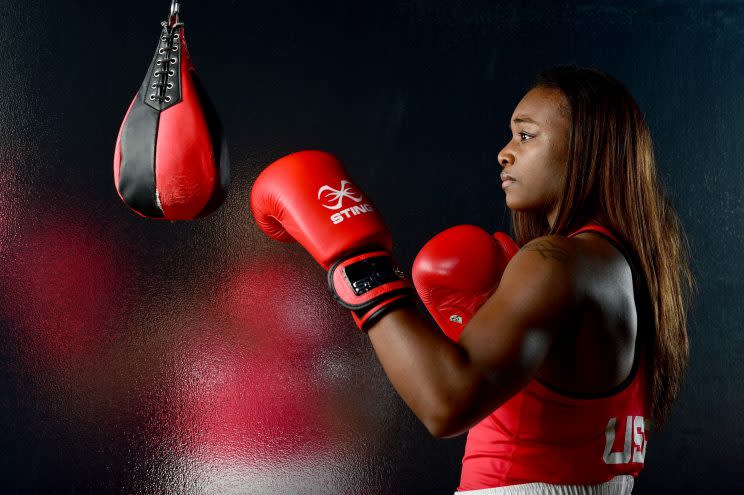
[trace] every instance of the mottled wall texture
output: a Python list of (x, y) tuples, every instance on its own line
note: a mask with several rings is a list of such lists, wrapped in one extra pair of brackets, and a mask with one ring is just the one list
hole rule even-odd
[(456, 489), (465, 438), (435, 439), (406, 407), (388, 381), (369, 342), (327, 292), (323, 270), (298, 246), (271, 242), (253, 223), (248, 205), (250, 186), (264, 166), (290, 152), (310, 148), (331, 151), (344, 161), (350, 174), (378, 205), (395, 238), (394, 254), (408, 271), (419, 248), (436, 233), (455, 224), (470, 223), (492, 230), (509, 228), (496, 156), (507, 139), (506, 122), (539, 69), (562, 62), (595, 66), (621, 79), (636, 97), (652, 129), (661, 176), (690, 236), (700, 296), (690, 318), (691, 363), (683, 390), (665, 432), (650, 437), (646, 465), (633, 493), (742, 493), (744, 380), (743, 282), (744, 215), (744, 3), (675, 1), (498, 2), (494, 1), (185, 1), (183, 13), (192, 58), (223, 120), (232, 159), (232, 182), (225, 205), (211, 216), (190, 223), (140, 219), (118, 199), (112, 176), (113, 149), (119, 124), (148, 67), (169, 1), (0, 1), (0, 469), (3, 493), (247, 494), (450, 494)]

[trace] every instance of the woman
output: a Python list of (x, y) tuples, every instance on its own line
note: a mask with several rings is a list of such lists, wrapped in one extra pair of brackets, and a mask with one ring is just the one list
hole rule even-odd
[[(564, 65), (544, 71), (514, 110), (510, 123), (512, 138), (499, 153), (506, 203), (511, 211), (519, 251), (510, 258), (497, 286), (464, 327), (458, 341), (449, 340), (409, 303), (400, 281), (393, 281), (388, 234), (369, 202), (334, 221), (336, 230), (323, 224), (325, 213), (294, 192), (305, 188), (334, 193), (323, 208), (342, 208), (345, 197), (362, 204), (363, 198), (329, 157), (297, 154), (279, 160), (256, 181), (250, 202), (258, 223), (273, 238), (299, 240), (329, 272), (329, 283), (337, 299), (351, 310), (359, 327), (367, 331), (381, 364), (400, 396), (436, 437), (449, 437), (468, 432), (459, 494), (630, 493), (634, 478), (644, 465), (649, 425), (658, 431), (668, 416), (689, 358), (685, 311), (694, 285), (688, 262), (687, 244), (678, 218), (657, 180), (650, 133), (636, 103), (621, 83), (596, 70)], [(375, 295), (369, 306), (349, 288), (360, 283)], [(461, 261), (469, 258), (467, 242), (453, 242), (454, 249), (462, 249)], [(340, 188), (307, 184), (317, 175), (317, 184), (341, 184)], [(371, 234), (363, 229), (361, 222), (372, 222)]]

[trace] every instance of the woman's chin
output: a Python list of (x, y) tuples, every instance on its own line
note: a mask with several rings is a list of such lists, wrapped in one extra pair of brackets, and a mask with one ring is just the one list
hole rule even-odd
[(539, 206), (526, 204), (515, 199), (511, 198), (507, 195), (505, 203), (507, 208), (516, 212), (531, 213), (541, 213), (545, 210)]

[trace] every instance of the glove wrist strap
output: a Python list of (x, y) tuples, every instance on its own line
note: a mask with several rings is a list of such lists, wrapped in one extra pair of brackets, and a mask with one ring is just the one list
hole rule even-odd
[(366, 331), (382, 316), (393, 309), (412, 302), (412, 285), (387, 251), (378, 250), (354, 255), (338, 261), (331, 266), (328, 272), (328, 283), (335, 299), (344, 307), (351, 310), (355, 321), (361, 330)]

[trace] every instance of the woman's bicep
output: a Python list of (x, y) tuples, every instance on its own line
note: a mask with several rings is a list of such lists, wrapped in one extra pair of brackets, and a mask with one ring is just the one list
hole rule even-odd
[(541, 366), (553, 342), (575, 314), (578, 306), (574, 258), (570, 243), (564, 237), (550, 236), (536, 239), (521, 249), (509, 263), (498, 288), (473, 317), (463, 332), (459, 343), (466, 351), (470, 365), (478, 384), (469, 412), (472, 421), (498, 407), (526, 385)]

